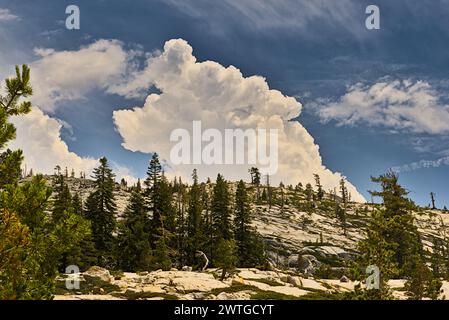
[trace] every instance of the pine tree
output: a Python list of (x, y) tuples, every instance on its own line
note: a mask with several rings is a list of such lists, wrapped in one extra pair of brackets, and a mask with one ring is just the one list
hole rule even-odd
[(410, 272), (410, 264), (414, 264), (413, 257), (422, 256), (422, 245), (417, 228), (414, 224), (414, 219), (411, 212), (416, 206), (406, 197), (408, 192), (398, 184), (398, 178), (395, 173), (390, 172), (377, 178), (372, 178), (372, 182), (380, 183), (382, 188), (380, 192), (375, 191), (369, 192), (374, 196), (378, 196), (382, 198), (385, 209), (383, 213), (387, 224), (388, 230), (386, 241), (396, 246), (395, 255), (395, 261), (398, 265), (400, 275), (405, 275)]
[(228, 185), (224, 179), (222, 175), (218, 174), (217, 178), (216, 183), (213, 190), (212, 207), (212, 224), (215, 232), (215, 236), (218, 240), (218, 238), (228, 240), (232, 239), (232, 235), (230, 211), (230, 198), (229, 194)]
[(187, 253), (187, 260), (188, 264), (193, 265), (195, 261), (195, 253), (198, 251), (204, 249), (202, 248), (204, 241), (204, 235), (202, 219), (202, 214), (201, 191), (200, 186), (198, 182), (198, 178), (196, 169), (194, 169), (192, 174), (193, 184), (190, 190), (189, 195), (189, 204), (188, 208), (187, 229), (188, 242)]
[(267, 193), (265, 187), (262, 192), (261, 200), (263, 201), (267, 201)]
[(410, 259), (411, 260), (410, 273), (407, 278), (409, 279), (405, 284), (406, 295), (407, 294), (411, 300), (420, 300), (426, 297), (433, 299), (437, 299), (439, 294), (442, 283), (440, 279), (436, 277), (434, 277), (431, 271), (423, 261), (421, 256), (415, 256)]
[(312, 186), (309, 182), (308, 184), (307, 182), (305, 190), (306, 200), (308, 202), (312, 202), (313, 198), (313, 193), (314, 195)]
[(72, 197), (69, 189), (67, 184), (65, 183), (65, 179), (63, 175), (58, 175), (55, 179), (53, 183), (53, 190), (56, 194), (54, 198), (53, 208), (52, 213), (52, 220), (56, 221), (60, 220), (64, 216), (65, 212), (69, 210), (73, 212)]
[(92, 232), (91, 222), (85, 217), (85, 213), (83, 209), (83, 204), (79, 193), (75, 193), (75, 194), (72, 198), (72, 203), (73, 213), (78, 216), (88, 221), (88, 232), (78, 245), (73, 248), (65, 257), (66, 261), (66, 265), (75, 265), (79, 267), (80, 271), (84, 271), (88, 269), (88, 268), (97, 264), (98, 256), (93, 239)]
[(392, 299), (391, 292), (387, 284), (388, 280), (397, 274), (397, 262), (394, 261), (394, 254), (396, 246), (386, 241), (384, 234), (386, 229), (388, 228), (382, 212), (378, 211), (373, 213), (366, 232), (366, 238), (358, 244), (360, 255), (358, 262), (358, 280), (362, 280), (366, 277), (365, 270), (368, 266), (375, 266), (379, 268), (379, 277), (380, 289), (373, 289), (363, 293), (360, 298), (380, 300), (387, 300)]
[(346, 235), (346, 213), (348, 198), (348, 192), (345, 184), (345, 180), (343, 177), (340, 181), (340, 188), (341, 196), (343, 207), (340, 206), (340, 204), (336, 203), (336, 214), (338, 219), (342, 222), (345, 235)]
[[(160, 197), (160, 191), (162, 176), (162, 167), (159, 160), (158, 154), (154, 153), (150, 161), (149, 166), (147, 172), (147, 177), (144, 183), (146, 187), (145, 191), (146, 203), (147, 209), (151, 212), (152, 216), (152, 234), (156, 235), (162, 227), (162, 219)], [(157, 237), (152, 239), (154, 245)]]
[(69, 188), (65, 181), (65, 176), (61, 174), (56, 176), (53, 183), (54, 199), (52, 211), (52, 223), (56, 225), (60, 224), (72, 219), (84, 227), (84, 233), (80, 234), (80, 238), (76, 239), (77, 243), (70, 248), (65, 252), (63, 252), (60, 261), (60, 268), (61, 272), (64, 272), (65, 268), (70, 265), (77, 265), (80, 269), (84, 269), (93, 263), (92, 258), (94, 256), (95, 252), (92, 240), (92, 234), (90, 222), (85, 219), (82, 209), (82, 205), (78, 195), (72, 198)]
[[(155, 257), (156, 261), (159, 261), (160, 267), (166, 270), (170, 269), (171, 265), (171, 260), (175, 260), (178, 254), (176, 251), (176, 237), (175, 237), (177, 228), (176, 221), (176, 211), (174, 206), (172, 186), (166, 178), (164, 174), (162, 174), (162, 178), (158, 190), (158, 199), (161, 222), (161, 227), (155, 231), (157, 236), (156, 240)], [(163, 256), (158, 256), (158, 254), (163, 254)], [(165, 261), (170, 261), (169, 263)]]
[(260, 199), (260, 193), (261, 175), (259, 170), (257, 167), (253, 167), (249, 169), (249, 170), (251, 177), (251, 184), (255, 186), (256, 188), (256, 200), (259, 201)]
[[(27, 65), (23, 65), (21, 72), (19, 66), (15, 67), (16, 74), (15, 78), (6, 79), (6, 96), (0, 97), (0, 114), (7, 116), (12, 116), (26, 114), (31, 111), (31, 102), (25, 101), (20, 102), (20, 98), (26, 98), (32, 95), (33, 91), (30, 85), (30, 70)], [(4, 146), (6, 142), (15, 138), (15, 127), (11, 124), (0, 121), (1, 125), (0, 130), (0, 146)]]
[(411, 211), (415, 206), (407, 197), (407, 191), (399, 185), (397, 176), (393, 171), (376, 178), (372, 178), (372, 182), (381, 183), (382, 191), (371, 192), (372, 196), (382, 196), (384, 208), (374, 212), (367, 230), (367, 238), (360, 242), (361, 264), (360, 269), (369, 265), (375, 265), (380, 268), (381, 280), (381, 290), (374, 290), (369, 293), (379, 299), (389, 298), (389, 292), (386, 282), (392, 277), (408, 278), (406, 285), (407, 294), (414, 299), (420, 299), (425, 295), (434, 297), (439, 288), (439, 280), (433, 277), (425, 262), (423, 248), (417, 228), (414, 224), (414, 220)]
[[(31, 241), (29, 229), (25, 225), (21, 224), (17, 216), (13, 213), (3, 209), (1, 213), (0, 226), (0, 282), (2, 285), (0, 288), (0, 300), (11, 300), (28, 298), (32, 298), (31, 292), (31, 282), (33, 279), (33, 275), (40, 271), (37, 265), (32, 263), (26, 258), (31, 249)], [(36, 298), (41, 298), (39, 294)]]
[[(31, 181), (18, 185), (17, 181), (20, 176), (20, 165), (23, 158), (20, 150), (16, 151), (7, 150), (0, 157), (0, 180), (2, 192), (0, 194), (0, 222), (8, 221), (12, 223), (0, 232), (0, 243), (5, 243), (3, 237), (13, 231), (8, 228), (13, 225), (18, 240), (26, 242), (27, 250), (22, 245), (20, 250), (25, 250), (17, 264), (9, 264), (0, 268), (0, 277), (2, 285), (0, 289), (0, 297), (4, 294), (3, 288), (9, 288), (14, 295), (8, 298), (21, 299), (37, 299), (50, 298), (54, 287), (54, 280), (57, 274), (58, 262), (63, 254), (78, 244), (87, 231), (87, 223), (75, 216), (69, 211), (55, 219), (49, 219), (47, 212), (51, 191), (46, 185), (44, 178), (40, 175), (32, 177)], [(9, 116), (28, 113), (32, 107), (29, 101), (21, 102), (19, 100), (32, 94), (32, 90), (29, 84), (30, 76), (30, 69), (24, 64), (21, 72), (16, 66), (16, 78), (6, 80), (6, 87), (7, 95), (0, 98), (0, 148), (4, 147), (7, 142), (15, 137), (16, 130), (13, 125), (7, 122)], [(25, 279), (9, 279), (7, 275), (11, 266), (18, 273), (25, 275)], [(6, 255), (0, 249), (0, 260)]]
[(312, 186), (310, 183), (307, 183), (304, 191), (306, 198), (306, 209), (309, 213), (312, 211), (314, 204), (313, 199), (314, 201), (314, 194)]
[(109, 166), (106, 157), (100, 158), (100, 166), (94, 169), (93, 174), (96, 189), (88, 197), (86, 201), (86, 217), (91, 221), (93, 238), (98, 255), (98, 261), (99, 265), (107, 267), (113, 266), (113, 251), (115, 238), (113, 236), (116, 226), (115, 216), (116, 210), (115, 198), (113, 193), (115, 184), (114, 179), (115, 176)]
[(188, 240), (186, 231), (187, 227), (185, 209), (187, 205), (187, 190), (186, 185), (182, 182), (181, 178), (174, 178), (173, 190), (176, 194), (176, 209), (177, 215), (176, 222), (176, 249), (178, 253), (178, 264), (184, 266), (186, 262), (188, 255), (187, 240)]
[(314, 174), (314, 177), (317, 189), (317, 200), (320, 201), (323, 199), (324, 195), (324, 191), (320, 181), (320, 178), (318, 174)]
[(241, 179), (237, 186), (235, 199), (234, 226), (235, 241), (237, 260), (237, 265), (240, 267), (253, 267), (262, 266), (264, 263), (264, 258), (263, 245), (256, 231), (251, 226), (251, 209), (246, 189), (245, 184)]
[[(5, 150), (0, 156), (0, 299), (48, 299), (52, 297), (59, 259), (64, 252), (75, 246), (86, 230), (86, 225), (71, 214), (57, 223), (50, 221), (47, 214), (48, 202), (51, 192), (41, 175), (34, 176), (31, 180), (20, 185), (16, 183), (20, 175), (20, 166), (23, 158), (20, 150), (16, 151)], [(28, 113), (31, 109), (31, 102), (20, 100), (33, 94), (30, 84), (30, 69), (24, 64), (21, 71), (16, 65), (16, 77), (6, 80), (6, 96), (0, 96), (0, 149), (4, 150), (6, 143), (15, 138), (16, 132), (14, 125), (8, 122), (9, 116), (15, 116)]]
[(20, 178), (21, 174), (21, 169), (20, 167), (23, 160), (23, 154), (21, 150), (12, 151), (8, 148), (6, 151), (0, 154), (0, 189), (9, 184), (13, 184), (17, 183)]
[(169, 269), (171, 264), (170, 260), (170, 256), (174, 257), (176, 254), (175, 250), (177, 245), (175, 236), (177, 228), (176, 223), (176, 211), (173, 205), (173, 192), (172, 187), (164, 175), (162, 169), (157, 153), (154, 153), (150, 162), (147, 172), (147, 177), (144, 183), (146, 187), (145, 191), (146, 205), (147, 209), (152, 215), (150, 228), (151, 236), (151, 244), (154, 255), (154, 268)]
[(285, 199), (285, 192), (284, 188), (285, 188), (284, 184), (281, 182), (280, 182), (279, 186), (280, 202), (279, 200), (280, 208), (280, 213), (283, 214), (284, 212), (284, 208), (286, 200)]
[(4, 212), (15, 212), (21, 223), (28, 228), (30, 236), (30, 249), (24, 257), (26, 265), (30, 264), (35, 273), (28, 274), (28, 283), (22, 288), (16, 287), (18, 298), (27, 299), (50, 299), (54, 288), (55, 280), (62, 257), (79, 244), (89, 231), (87, 222), (74, 214), (70, 211), (66, 211), (64, 215), (55, 221), (47, 216), (48, 202), (52, 191), (46, 186), (46, 182), (42, 175), (36, 175), (28, 182), (18, 185), (8, 185), (1, 194), (0, 201), (0, 206)]
[(250, 257), (252, 248), (251, 247), (251, 230), (250, 226), (251, 220), (250, 213), (251, 215), (246, 188), (244, 183), (241, 179), (237, 186), (236, 194), (235, 199), (236, 202), (234, 216), (234, 231), (236, 243), (236, 248), (239, 266), (244, 266), (244, 264), (249, 262)]
[(212, 264), (223, 269), (221, 278), (223, 279), (228, 271), (234, 266), (235, 260), (234, 252), (235, 248), (231, 226), (230, 207), (230, 197), (227, 183), (224, 179), (222, 175), (218, 174), (216, 182), (213, 191), (211, 212), (212, 232), (213, 232), (211, 246), (216, 249), (212, 253)]
[(211, 199), (210, 195), (211, 191), (211, 182), (201, 183), (201, 201), (204, 212), (203, 219), (203, 229), (205, 236), (205, 241), (204, 246), (206, 255), (210, 258), (212, 257), (215, 250), (213, 246), (214, 241), (213, 240), (215, 236), (211, 210)]
[(72, 199), (72, 206), (75, 214), (82, 215), (83, 215), (83, 206), (81, 198), (79, 194), (80, 193), (75, 193), (75, 194)]
[(436, 193), (432, 192), (430, 193), (432, 206), (430, 207), (434, 210), (435, 210), (437, 209), (435, 205), (435, 194)]
[(343, 208), (337, 203), (335, 205), (335, 212), (337, 219), (341, 222), (345, 236), (346, 234), (346, 210)]
[(345, 208), (348, 201), (348, 194), (347, 189), (345, 184), (345, 180), (343, 177), (340, 181), (340, 191), (342, 202), (343, 203)]
[(170, 250), (167, 244), (165, 235), (162, 233), (156, 241), (152, 265), (154, 269), (156, 269), (169, 270), (171, 266), (170, 254)]
[[(33, 92), (30, 83), (30, 68), (26, 65), (22, 65), (22, 72), (17, 65), (15, 69), (16, 73), (16, 78), (6, 79), (6, 96), (0, 96), (0, 149), (3, 150), (8, 141), (13, 140), (16, 136), (16, 129), (13, 124), (8, 122), (9, 116), (27, 114), (31, 109), (31, 104), (28, 100), (20, 102), (20, 99), (29, 97)], [(20, 167), (23, 160), (22, 150), (12, 151), (8, 149), (0, 154), (0, 189), (7, 185), (15, 183), (20, 177)]]
[(220, 279), (222, 281), (223, 281), (227, 273), (231, 271), (235, 268), (236, 259), (235, 252), (235, 243), (233, 239), (228, 239), (220, 238), (216, 248), (216, 252), (215, 263), (217, 267), (222, 269), (222, 273)]
[(147, 229), (149, 219), (146, 213), (144, 197), (143, 197), (140, 183), (138, 183), (136, 188), (132, 191), (128, 205), (125, 210), (122, 221), (119, 227), (119, 234), (117, 242), (117, 255), (118, 265), (121, 270), (132, 272), (143, 271), (148, 270), (151, 264), (152, 253), (151, 252), (150, 235)]

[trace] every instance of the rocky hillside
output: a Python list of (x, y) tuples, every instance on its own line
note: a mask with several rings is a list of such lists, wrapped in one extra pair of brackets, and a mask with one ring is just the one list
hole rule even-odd
[[(139, 274), (129, 273), (111, 275), (108, 271), (95, 267), (82, 275), (83, 291), (67, 291), (61, 286), (57, 298), (101, 299), (124, 298), (220, 299), (243, 299), (268, 297), (291, 298), (309, 298), (351, 290), (355, 284), (347, 280), (349, 262), (357, 255), (357, 242), (364, 237), (364, 230), (371, 212), (379, 205), (351, 203), (347, 206), (346, 222), (342, 223), (335, 215), (335, 204), (340, 200), (327, 194), (324, 200), (307, 207), (304, 194), (295, 192), (290, 188), (273, 188), (276, 197), (271, 206), (261, 202), (253, 206), (253, 224), (264, 238), (265, 248), (268, 254), (272, 271), (262, 271), (255, 269), (239, 269), (233, 276), (223, 282), (218, 280), (218, 270), (208, 269), (204, 272), (192, 272), (188, 266), (177, 266), (183, 270), (159, 271)], [(414, 214), (425, 248), (431, 253), (433, 238), (445, 239), (448, 232), (449, 214), (438, 210), (418, 209)], [(72, 192), (79, 193), (84, 200), (94, 187), (91, 180), (68, 177), (67, 182)], [(117, 184), (115, 193), (119, 218), (127, 204), (130, 192), (127, 188)], [(401, 289), (405, 282), (401, 280), (392, 280), (391, 287), (397, 289), (395, 295), (399, 298), (403, 297)], [(254, 197), (257, 191), (248, 186)], [(449, 288), (449, 284), (444, 283), (443, 289)], [(53, 177), (47, 176), (50, 185)]]
[[(364, 230), (371, 212), (376, 206), (364, 204), (353, 203), (348, 206), (346, 222), (344, 226), (336, 217), (332, 209), (318, 208), (312, 212), (303, 212), (291, 207), (284, 208), (284, 212), (277, 206), (273, 206), (270, 211), (265, 205), (256, 206), (254, 224), (263, 236), (269, 246), (271, 259), (279, 267), (302, 267), (297, 265), (298, 256), (315, 262), (318, 267), (323, 264), (330, 266), (337, 270), (344, 265), (346, 261), (353, 259), (357, 253), (357, 244), (364, 236)], [(416, 223), (419, 229), (425, 249), (432, 251), (433, 238), (445, 239), (448, 231), (449, 221), (449, 214), (443, 211), (423, 209), (414, 213)], [(304, 270), (305, 266), (301, 270), (314, 273), (315, 269)]]

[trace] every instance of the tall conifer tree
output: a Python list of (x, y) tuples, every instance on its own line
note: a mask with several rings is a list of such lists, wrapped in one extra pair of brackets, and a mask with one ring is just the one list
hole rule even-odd
[(151, 252), (150, 235), (147, 229), (149, 219), (146, 213), (144, 198), (142, 193), (140, 181), (135, 188), (133, 188), (128, 205), (125, 210), (119, 229), (117, 253), (118, 265), (121, 270), (132, 272), (143, 271), (148, 270), (151, 264)]
[(188, 256), (187, 254), (189, 264), (194, 264), (195, 260), (195, 256), (196, 252), (203, 249), (202, 247), (204, 240), (204, 234), (202, 216), (201, 190), (198, 182), (198, 178), (196, 169), (194, 169), (192, 174), (193, 184), (190, 190), (189, 195), (189, 201), (188, 212), (187, 225), (188, 247)]
[(254, 267), (264, 265), (264, 253), (263, 244), (255, 229), (251, 225), (251, 208), (246, 189), (245, 183), (241, 180), (240, 180), (237, 186), (235, 200), (234, 225), (235, 242), (236, 246), (237, 265), (240, 267)]
[(115, 238), (113, 234), (116, 228), (115, 213), (116, 215), (116, 206), (114, 194), (115, 180), (115, 176), (112, 170), (109, 166), (107, 159), (105, 157), (101, 158), (99, 167), (94, 169), (93, 174), (96, 189), (88, 197), (86, 201), (86, 217), (91, 221), (93, 238), (98, 254), (98, 263), (103, 266), (113, 266), (113, 251)]

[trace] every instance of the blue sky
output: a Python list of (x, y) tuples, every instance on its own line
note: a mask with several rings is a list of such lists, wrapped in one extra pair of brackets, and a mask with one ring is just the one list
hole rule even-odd
[[(244, 76), (259, 75), (265, 77), (270, 88), (297, 98), (303, 106), (298, 120), (314, 138), (324, 163), (330, 170), (342, 172), (368, 200), (367, 190), (374, 188), (369, 176), (381, 174), (391, 168), (425, 160), (434, 161), (449, 156), (449, 123), (437, 122), (448, 118), (449, 56), (449, 2), (444, 0), (425, 2), (399, 0), (393, 1), (313, 1), (260, 1), (250, 0), (213, 2), (209, 1), (177, 0), (98, 1), (0, 0), (3, 18), (0, 10), (0, 72), (2, 76), (9, 75), (12, 64), (29, 63), (40, 59), (33, 50), (37, 48), (50, 48), (55, 51), (77, 50), (100, 39), (117, 39), (124, 50), (140, 52), (133, 61), (143, 68), (146, 55), (162, 50), (166, 40), (184, 38), (192, 47), (198, 61), (211, 60), (226, 66), (237, 66)], [(130, 175), (143, 177), (149, 157), (148, 153), (128, 150), (122, 146), (123, 137), (112, 120), (113, 111), (144, 105), (145, 97), (124, 95), (109, 92), (101, 87), (83, 91), (82, 98), (57, 100), (54, 107), (43, 112), (67, 123), (61, 131), (61, 137), (70, 150), (82, 157), (97, 158), (106, 154), (117, 166), (126, 167)], [(400, 182), (410, 190), (412, 199), (423, 205), (428, 205), (430, 190), (436, 193), (438, 206), (449, 205), (449, 169), (447, 160), (433, 166), (429, 163), (418, 168), (400, 170)], [(81, 11), (81, 30), (67, 30), (64, 25), (66, 7), (69, 3), (78, 5)], [(365, 29), (365, 7), (370, 4), (378, 4), (381, 14), (381, 30)], [(360, 112), (356, 104), (349, 109), (348, 100), (366, 104), (366, 112)], [(416, 94), (413, 99), (397, 102), (402, 93)], [(380, 82), (389, 92), (375, 90)], [(415, 114), (408, 113), (408, 107), (413, 107)], [(419, 108), (423, 100), (426, 108)]]

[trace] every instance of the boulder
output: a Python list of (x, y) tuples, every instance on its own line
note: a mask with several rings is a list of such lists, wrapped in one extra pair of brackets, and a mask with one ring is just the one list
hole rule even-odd
[(288, 267), (294, 268), (298, 268), (299, 266), (299, 260), (298, 262), (299, 255), (297, 254), (292, 254), (294, 255), (290, 255), (287, 260)]
[(241, 291), (239, 292), (229, 293), (221, 292), (221, 293), (217, 295), (217, 299), (220, 300), (249, 300), (251, 296), (251, 292), (249, 291)]
[(192, 294), (194, 299), (197, 300), (204, 300), (206, 297), (207, 293), (203, 292), (196, 292)]
[(318, 258), (323, 258), (337, 260), (345, 260), (345, 261), (354, 259), (354, 254), (351, 253), (340, 247), (334, 246), (307, 246), (302, 249), (300, 253), (304, 255), (309, 254), (314, 256)]
[(302, 287), (302, 283), (300, 279), (300, 278), (288, 275), (287, 277), (287, 281), (286, 282), (291, 284), (296, 287)]
[(192, 267), (188, 266), (183, 266), (182, 269), (182, 271), (186, 271), (191, 272), (193, 270)]
[(113, 279), (113, 277), (107, 269), (96, 266), (94, 266), (85, 271), (83, 275), (86, 280), (88, 281), (93, 279), (98, 280), (104, 281), (110, 283)]
[(321, 265), (321, 263), (315, 256), (307, 254), (297, 254), (289, 256), (288, 261), (288, 266), (290, 267), (294, 267), (301, 271), (302, 272), (309, 275), (313, 275), (316, 271)]
[(339, 281), (343, 283), (348, 283), (349, 281), (349, 280), (344, 274), (340, 279)]
[(236, 275), (234, 276), (233, 277), (231, 283), (233, 285), (244, 285), (245, 283), (244, 279)]

